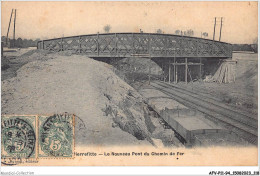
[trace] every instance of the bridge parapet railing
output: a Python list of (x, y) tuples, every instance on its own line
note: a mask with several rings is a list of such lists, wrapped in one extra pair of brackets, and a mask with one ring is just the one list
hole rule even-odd
[(52, 39), (40, 41), (37, 44), (37, 48), (47, 50), (58, 52), (57, 51), (73, 50), (79, 53), (83, 53), (90, 56), (97, 57), (129, 57), (134, 54), (148, 54), (152, 57), (221, 57), (225, 58), (232, 57), (232, 45), (227, 43), (209, 40), (200, 38), (183, 36), (173, 35), (169, 34), (139, 33), (111, 33), (107, 34), (97, 34), (77, 36), (68, 37)]

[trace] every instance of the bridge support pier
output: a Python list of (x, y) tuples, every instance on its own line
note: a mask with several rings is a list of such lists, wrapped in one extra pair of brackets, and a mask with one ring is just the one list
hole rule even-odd
[(166, 81), (169, 83), (177, 83), (181, 81), (186, 83), (187, 84), (188, 82), (196, 80), (201, 81), (202, 79), (203, 73), (202, 75), (203, 69), (203, 65), (202, 58), (167, 58), (169, 59), (163, 61), (161, 60), (153, 60), (156, 62), (161, 66), (165, 74), (164, 75), (164, 81)]
[(175, 83), (177, 83), (177, 81), (176, 74), (177, 76), (176, 71), (176, 64), (175, 66), (176, 61), (176, 57), (174, 57), (174, 66), (173, 64), (174, 68), (173, 74), (174, 82)]
[(169, 79), (168, 80), (170, 84), (171, 82), (171, 64), (169, 60), (169, 70), (168, 77)]
[(187, 58), (185, 58), (185, 81), (186, 85), (188, 81), (188, 65)]

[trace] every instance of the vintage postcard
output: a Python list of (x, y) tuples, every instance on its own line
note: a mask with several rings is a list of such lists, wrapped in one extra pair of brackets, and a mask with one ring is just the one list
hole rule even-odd
[[(1, 166), (8, 166), (258, 166), (258, 1), (232, 1), (179, 2), (153, 1), (122, 2), (110, 1), (100, 2), (52, 1), (2, 1), (1, 8)], [(250, 175), (259, 175), (257, 170)]]

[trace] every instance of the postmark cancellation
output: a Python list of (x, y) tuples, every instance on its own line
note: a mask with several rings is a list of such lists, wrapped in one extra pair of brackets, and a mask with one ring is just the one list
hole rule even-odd
[(39, 157), (72, 157), (74, 145), (74, 119), (73, 115), (65, 113), (66, 114), (55, 114), (51, 116), (39, 116), (39, 127), (38, 131), (39, 137)]
[(41, 158), (72, 158), (74, 150), (74, 115), (66, 113), (61, 114), (56, 114), (48, 116), (46, 115), (2, 115), (1, 122), (1, 153), (2, 163), (5, 164), (11, 163), (16, 164), (20, 163), (18, 161), (25, 159), (25, 160), (32, 159), (37, 160)]
[(36, 156), (36, 132), (36, 116), (2, 116), (1, 129), (1, 135), (2, 141), (1, 139), (2, 158), (35, 158)]

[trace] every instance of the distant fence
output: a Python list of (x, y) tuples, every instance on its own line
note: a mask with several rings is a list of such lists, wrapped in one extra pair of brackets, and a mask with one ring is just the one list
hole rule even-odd
[(37, 48), (47, 50), (59, 52), (60, 51), (73, 50), (78, 53), (83, 53), (91, 57), (129, 57), (133, 56), (137, 54), (149, 54), (150, 57), (216, 57), (227, 58), (232, 57), (232, 44), (216, 41), (200, 38), (166, 34), (144, 33), (109, 33), (107, 34), (96, 34), (76, 36), (52, 39), (40, 41), (37, 44)]

